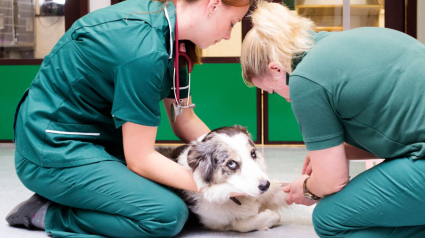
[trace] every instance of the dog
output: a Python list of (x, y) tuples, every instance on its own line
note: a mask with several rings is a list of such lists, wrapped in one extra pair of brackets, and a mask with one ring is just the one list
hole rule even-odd
[[(200, 223), (205, 227), (212, 230), (247, 232), (257, 230), (265, 230), (281, 224), (281, 211), (288, 207), (286, 200), (286, 194), (282, 189), (283, 182), (269, 180), (266, 171), (265, 160), (256, 148), (246, 128), (240, 126), (218, 128), (190, 143), (172, 150), (164, 147), (157, 148), (158, 152), (175, 161), (192, 172), (196, 184), (201, 193), (183, 190), (176, 191), (186, 203), (191, 212), (196, 215)], [(232, 192), (243, 194), (247, 194), (247, 196), (230, 197)]]

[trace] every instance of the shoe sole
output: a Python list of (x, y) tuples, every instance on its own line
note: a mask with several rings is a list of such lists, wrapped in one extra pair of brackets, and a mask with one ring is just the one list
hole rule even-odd
[(48, 200), (41, 196), (37, 194), (35, 194), (27, 200), (19, 204), (13, 208), (11, 212), (6, 216), (6, 221), (12, 226), (23, 225), (27, 227), (27, 228), (31, 228), (32, 227), (31, 220), (33, 216)]

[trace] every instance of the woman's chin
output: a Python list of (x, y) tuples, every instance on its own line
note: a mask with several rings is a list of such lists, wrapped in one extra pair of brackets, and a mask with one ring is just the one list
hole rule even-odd
[(211, 46), (215, 44), (203, 44), (201, 45), (196, 45), (201, 49), (206, 49)]
[(216, 44), (218, 42), (214, 41), (216, 42), (208, 42), (210, 43), (203, 42), (198, 44), (194, 43), (196, 44), (198, 48), (202, 49), (206, 49), (211, 46)]

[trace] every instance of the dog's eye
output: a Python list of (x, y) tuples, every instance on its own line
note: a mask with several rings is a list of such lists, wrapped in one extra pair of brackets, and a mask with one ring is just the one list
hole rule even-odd
[(258, 158), (257, 157), (255, 149), (254, 148), (251, 152), (251, 157), (254, 159)]
[(238, 164), (234, 161), (230, 161), (227, 165), (230, 169), (235, 170), (237, 168)]

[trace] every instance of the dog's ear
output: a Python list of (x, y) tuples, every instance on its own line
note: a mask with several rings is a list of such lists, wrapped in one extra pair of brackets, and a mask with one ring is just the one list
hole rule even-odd
[[(247, 127), (245, 127), (238, 125), (234, 125), (234, 128), (244, 133), (252, 140), (252, 135), (248, 132)], [(254, 146), (253, 142), (251, 140), (250, 143)]]
[(210, 184), (212, 180), (216, 163), (214, 156), (216, 148), (215, 143), (205, 142), (203, 143), (198, 143), (190, 148), (187, 160), (188, 164), (191, 168), (193, 173), (199, 172), (202, 179), (205, 183)]
[(235, 128), (245, 133), (245, 134), (249, 134), (248, 133), (247, 127), (245, 127), (238, 125), (234, 125), (234, 129)]

